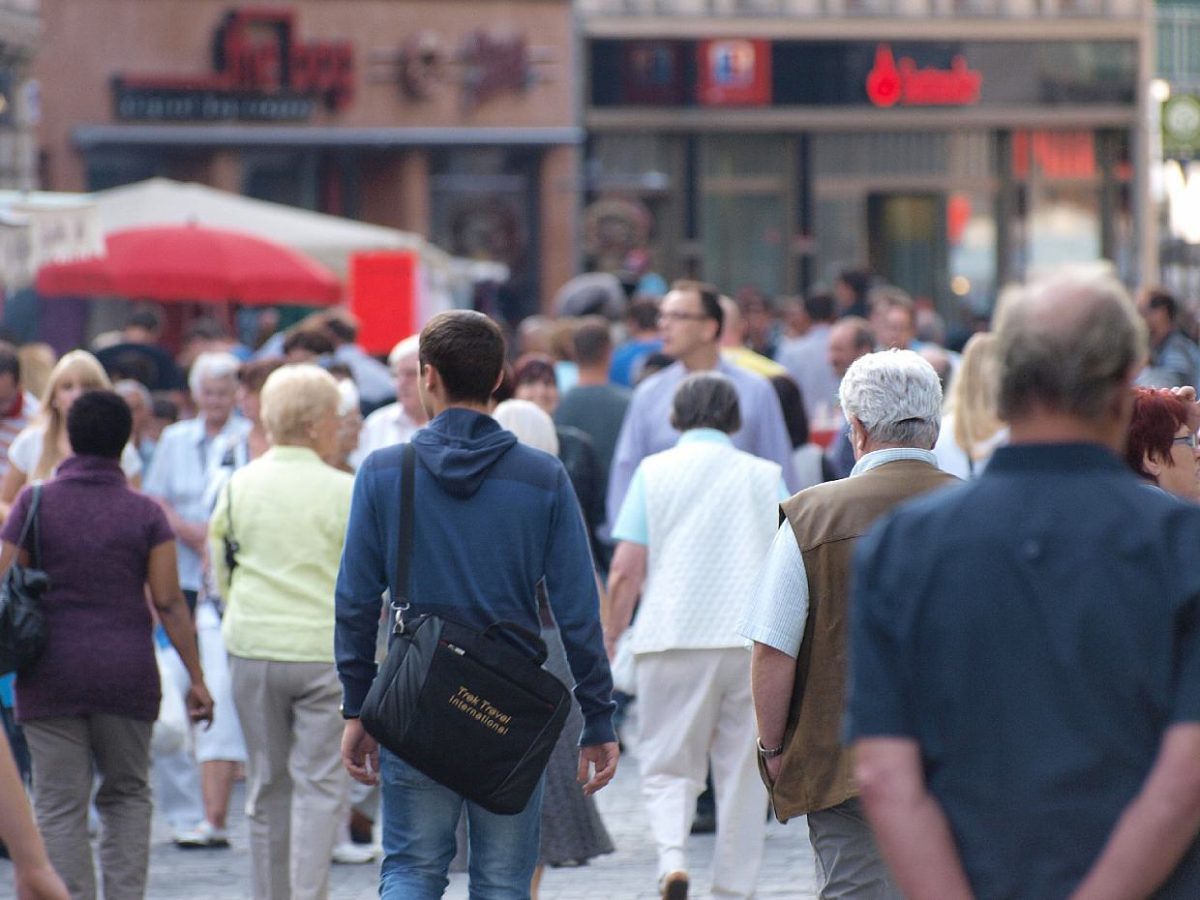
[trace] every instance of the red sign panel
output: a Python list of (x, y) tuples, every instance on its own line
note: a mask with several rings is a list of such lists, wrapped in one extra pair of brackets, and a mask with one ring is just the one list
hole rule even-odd
[(769, 41), (734, 39), (703, 41), (697, 43), (698, 63), (697, 101), (702, 105), (715, 106), (762, 106), (771, 104), (772, 95), (771, 72), (771, 45)]
[(871, 102), (878, 107), (909, 106), (956, 106), (971, 105), (979, 102), (983, 73), (969, 68), (965, 59), (961, 54), (953, 56), (950, 69), (920, 68), (910, 57), (902, 57), (896, 61), (889, 45), (879, 44), (876, 50), (874, 64), (866, 78), (866, 92)]

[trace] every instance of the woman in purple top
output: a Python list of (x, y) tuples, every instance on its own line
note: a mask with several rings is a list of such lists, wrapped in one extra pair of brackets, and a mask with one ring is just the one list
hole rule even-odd
[[(42, 655), (16, 676), (16, 718), (25, 728), (33, 765), (35, 813), (51, 860), (75, 900), (97, 896), (87, 825), (87, 808), (95, 774), (101, 780), (94, 800), (102, 822), (99, 852), (104, 897), (139, 898), (145, 893), (152, 805), (148, 781), (149, 743), (161, 696), (152, 638), (153, 618), (144, 593), (147, 584), (161, 623), (192, 678), (186, 702), (192, 721), (211, 721), (213, 703), (203, 682), (192, 623), (179, 587), (173, 535), (163, 512), (152, 500), (130, 489), (118, 462), (131, 430), (131, 414), (125, 402), (112, 391), (91, 391), (77, 399), (67, 415), (67, 431), (74, 454), (61, 463), (53, 480), (43, 485), (38, 512), (38, 565), (48, 573), (50, 586), (42, 601), (46, 616), (48, 640)], [(23, 547), (16, 546), (31, 503), (31, 488), (24, 489), (0, 532), (0, 572), (6, 572), (18, 556), (27, 563), (35, 542), (32, 528)]]

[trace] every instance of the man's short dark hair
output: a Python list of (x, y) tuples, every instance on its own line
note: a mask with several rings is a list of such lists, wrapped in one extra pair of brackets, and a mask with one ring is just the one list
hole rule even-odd
[(355, 321), (342, 314), (332, 314), (325, 319), (324, 326), (340, 344), (352, 343), (357, 339), (358, 327)]
[(644, 297), (638, 297), (631, 302), (627, 311), (627, 316), (634, 324), (637, 330), (644, 331), (656, 329), (659, 310), (659, 302), (656, 298)]
[(141, 304), (133, 309), (126, 320), (126, 327), (136, 327), (155, 334), (160, 331), (162, 327), (161, 317), (153, 307)]
[(72, 404), (67, 416), (67, 433), (74, 454), (96, 456), (113, 460), (119, 460), (132, 432), (132, 416), (129, 406), (121, 396), (110, 390), (92, 390), (84, 393)]
[(1153, 288), (1148, 291), (1146, 295), (1147, 304), (1150, 309), (1160, 309), (1165, 310), (1170, 321), (1175, 322), (1178, 316), (1179, 308), (1178, 301), (1172, 293), (1162, 288)]
[(717, 323), (716, 338), (720, 337), (723, 329), (724, 319), (724, 312), (720, 303), (720, 292), (714, 285), (701, 281), (681, 279), (671, 283), (670, 291), (675, 291), (696, 293), (699, 298), (703, 314)]
[(305, 328), (293, 332), (286, 337), (282, 346), (284, 354), (289, 354), (294, 350), (303, 350), (318, 356), (332, 354), (335, 349), (334, 342), (326, 329), (319, 329)]
[(607, 359), (613, 347), (608, 321), (601, 317), (591, 316), (582, 320), (576, 328), (573, 335), (574, 359), (577, 364), (583, 366), (599, 365)]
[(814, 322), (829, 322), (834, 320), (836, 316), (836, 301), (832, 294), (824, 292), (818, 292), (805, 297), (803, 304), (808, 317)]
[(19, 358), (17, 348), (6, 342), (0, 342), (0, 376), (7, 374), (12, 374), (15, 383), (19, 384), (21, 375)]
[(420, 335), (418, 356), (421, 368), (430, 365), (436, 369), (445, 387), (447, 401), (488, 404), (504, 364), (505, 350), (503, 334), (495, 322), (482, 313), (469, 310), (453, 310), (437, 314), (427, 323)]
[(841, 272), (837, 278), (847, 287), (857, 300), (865, 300), (873, 282), (873, 275), (866, 269), (848, 269)]
[(700, 372), (687, 377), (676, 390), (673, 398), (671, 418), (671, 426), (680, 432), (700, 428), (712, 428), (732, 435), (741, 428), (740, 407), (736, 388), (726, 376), (713, 372)]

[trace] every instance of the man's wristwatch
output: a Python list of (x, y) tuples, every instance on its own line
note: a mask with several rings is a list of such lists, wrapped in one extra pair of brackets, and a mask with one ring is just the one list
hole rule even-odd
[(782, 755), (784, 748), (783, 744), (774, 748), (766, 748), (762, 743), (761, 738), (757, 738), (756, 742), (758, 753), (763, 760), (770, 760)]

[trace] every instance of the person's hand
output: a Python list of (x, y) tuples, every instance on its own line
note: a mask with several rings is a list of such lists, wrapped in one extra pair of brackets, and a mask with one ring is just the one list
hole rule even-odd
[(214, 702), (203, 681), (193, 681), (188, 690), (185, 700), (185, 704), (190, 721), (194, 723), (205, 723), (211, 726), (214, 710)]
[(368, 734), (359, 719), (348, 719), (345, 724), (341, 746), (341, 757), (344, 766), (353, 779), (365, 785), (377, 785), (380, 763), (379, 747), (376, 740)]
[(614, 741), (596, 745), (581, 747), (577, 777), (578, 782), (583, 785), (583, 791), (586, 796), (591, 796), (607, 785), (615, 775), (620, 753), (618, 743)]
[(621, 634), (612, 635), (605, 632), (604, 639), (604, 645), (607, 656), (610, 663), (615, 660), (617, 648)]
[(17, 866), (15, 872), (16, 894), (18, 900), (70, 900), (70, 895), (64, 883), (48, 862), (43, 865), (35, 866)]
[(783, 759), (782, 755), (764, 760), (764, 765), (768, 776), (772, 784), (777, 780), (781, 769)]

